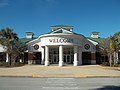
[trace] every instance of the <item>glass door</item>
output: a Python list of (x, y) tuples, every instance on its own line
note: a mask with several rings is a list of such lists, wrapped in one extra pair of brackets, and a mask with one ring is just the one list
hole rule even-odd
[(59, 60), (59, 50), (58, 49), (60, 48), (56, 47), (53, 48), (54, 47), (52, 47), (50, 48), (49, 49), (49, 58), (50, 64), (58, 64)]
[(71, 62), (71, 56), (69, 55), (64, 55), (64, 63), (66, 64), (70, 64)]
[(59, 62), (58, 57), (59, 59), (58, 54), (54, 54), (56, 55), (53, 55), (53, 63), (56, 64)]

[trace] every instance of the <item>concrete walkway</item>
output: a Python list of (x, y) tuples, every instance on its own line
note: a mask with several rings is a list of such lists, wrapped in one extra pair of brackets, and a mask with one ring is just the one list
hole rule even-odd
[(51, 66), (35, 65), (26, 65), (21, 67), (7, 68), (0, 68), (0, 76), (22, 76), (29, 77), (27, 76), (34, 77), (75, 77), (79, 78), (82, 77), (80, 78), (89, 77), (120, 77), (120, 68), (106, 67), (101, 66), (97, 65), (93, 65), (77, 66), (69, 66), (71, 65), (60, 67), (56, 65), (57, 66), (52, 66), (51, 64)]

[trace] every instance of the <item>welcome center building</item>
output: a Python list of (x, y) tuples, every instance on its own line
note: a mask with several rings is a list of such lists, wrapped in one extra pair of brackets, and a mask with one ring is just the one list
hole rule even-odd
[[(45, 64), (43, 65), (47, 66), (51, 64), (59, 64), (57, 65), (61, 66), (69, 64), (74, 64), (72, 65), (76, 66), (84, 64), (96, 64), (96, 46), (98, 43), (88, 39), (84, 36), (80, 34), (74, 33), (73, 30), (73, 26), (68, 26), (61, 25), (57, 26), (51, 26), (52, 30), (51, 32), (44, 35), (42, 35), (35, 39), (30, 41), (27, 43), (28, 47), (28, 51), (26, 53), (27, 59), (28, 64)], [(33, 34), (32, 32), (27, 32), (27, 38), (32, 38)], [(93, 38), (98, 38), (98, 32), (94, 32), (92, 35)]]
[[(19, 61), (27, 64), (39, 64), (47, 66), (50, 65), (55, 64), (61, 66), (72, 64), (74, 66), (90, 64), (98, 64), (102, 62), (100, 61), (107, 60), (106, 56), (100, 52), (101, 48), (99, 47), (99, 43), (103, 41), (101, 40), (104, 40), (104, 38), (100, 38), (98, 35), (99, 32), (92, 32), (91, 37), (86, 37), (83, 35), (73, 32), (73, 26), (57, 25), (59, 26), (51, 26), (52, 31), (46, 34), (40, 36), (36, 38), (33, 37), (34, 33), (32, 32), (26, 32), (26, 38), (21, 38), (20, 41), (21, 42), (27, 46), (26, 50), (23, 54), (22, 52), (22, 59), (21, 57)], [(8, 62), (8, 55), (2, 47), (0, 44), (0, 60)], [(120, 61), (120, 52), (118, 52), (117, 54), (116, 52), (117, 60), (119, 63)]]

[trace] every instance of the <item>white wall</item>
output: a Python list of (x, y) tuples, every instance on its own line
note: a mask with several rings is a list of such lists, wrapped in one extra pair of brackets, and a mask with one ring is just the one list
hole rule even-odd
[(3, 48), (3, 47), (0, 43), (0, 52), (5, 52), (5, 48)]

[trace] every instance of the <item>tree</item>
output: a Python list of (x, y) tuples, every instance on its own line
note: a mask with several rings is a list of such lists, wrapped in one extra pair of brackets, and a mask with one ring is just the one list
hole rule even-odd
[(7, 28), (3, 29), (1, 29), (0, 32), (0, 44), (2, 44), (3, 45), (5, 50), (8, 55), (8, 61), (9, 65), (14, 65), (15, 63), (16, 58), (19, 54), (18, 44), (20, 43), (18, 41), (19, 39), (16, 33), (12, 31), (14, 30), (13, 29)]
[(109, 37), (105, 39), (100, 43), (100, 47), (104, 48), (100, 51), (105, 55), (107, 55), (109, 61), (110, 67), (112, 64), (112, 51), (110, 47), (110, 37)]
[(102, 41), (102, 43), (100, 43), (100, 46), (103, 47), (103, 51), (102, 52), (108, 56), (110, 66), (112, 66), (113, 63), (113, 67), (116, 63), (116, 51), (117, 53), (119, 49), (120, 51), (120, 32), (118, 32), (114, 34), (114, 35), (107, 38)]

